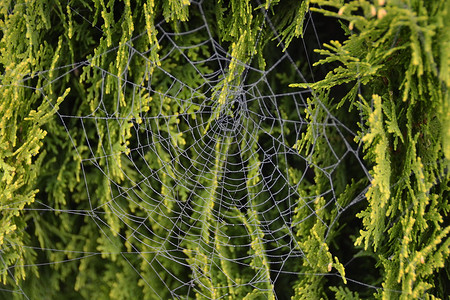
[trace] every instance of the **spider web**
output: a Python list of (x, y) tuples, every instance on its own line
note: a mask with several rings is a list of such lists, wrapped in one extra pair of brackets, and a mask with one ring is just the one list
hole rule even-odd
[[(356, 132), (328, 110), (324, 103), (321, 108), (327, 116), (317, 120), (310, 114), (306, 98), (311, 96), (311, 91), (288, 88), (289, 83), (303, 82), (312, 77), (311, 69), (301, 70), (298, 62), (308, 60), (309, 49), (305, 43), (295, 43), (284, 51), (266, 11), (265, 25), (273, 35), (268, 43), (272, 58), (262, 67), (252, 59), (247, 62), (236, 61), (227, 50), (227, 44), (218, 42), (213, 25), (208, 23), (201, 3), (190, 3), (192, 19), (176, 28), (164, 21), (157, 24), (160, 64), (148, 58), (152, 48), (142, 49), (147, 31), (126, 42), (72, 65), (58, 67), (59, 77), (46, 83), (50, 85), (72, 79), (89, 82), (89, 74), (101, 74), (101, 81), (85, 85), (91, 94), (89, 103), (68, 102), (55, 107), (57, 120), (71, 142), (72, 152), (81, 169), (81, 185), (88, 200), (88, 205), (76, 201), (64, 207), (39, 201), (31, 210), (78, 222), (95, 223), (98, 233), (88, 233), (86, 238), (105, 237), (110, 243), (99, 243), (97, 251), (73, 250), (29, 246), (37, 251), (54, 253), (55, 260), (32, 265), (38, 269), (48, 265), (81, 263), (97, 256), (121, 261), (133, 271), (143, 287), (156, 299), (169, 295), (174, 298), (214, 298), (224, 290), (233, 290), (237, 293), (274, 293), (277, 298), (283, 298), (279, 286), (302, 275), (299, 267), (306, 258), (297, 234), (300, 224), (323, 218), (313, 204), (323, 200), (323, 209), (334, 207), (339, 213), (330, 220), (322, 220), (329, 230), (345, 211), (363, 199), (368, 185), (360, 186), (352, 200), (344, 205), (337, 200), (343, 191), (336, 188), (336, 171), (350, 160), (354, 168), (369, 178), (368, 172), (362, 161), (359, 146), (354, 140)], [(128, 64), (119, 77), (109, 71), (102, 62), (114, 61), (119, 53), (126, 53)], [(309, 128), (313, 128), (315, 139), (325, 141), (318, 151), (314, 140), (305, 151), (296, 146)], [(245, 71), (230, 83), (226, 80), (231, 63), (237, 63)], [(325, 147), (331, 155), (323, 164), (314, 163), (310, 157)], [(316, 27), (310, 14), (304, 30), (315, 33)], [(136, 77), (133, 70), (138, 66), (146, 68), (145, 76)], [(312, 192), (314, 186), (320, 184), (330, 187), (319, 193)], [(300, 209), (310, 211), (304, 218), (295, 217)], [(329, 181), (324, 183), (314, 182), (317, 174)], [(29, 297), (18, 285), (13, 292)], [(50, 70), (36, 74), (44, 81)], [(75, 13), (89, 23), (89, 18), (74, 9)], [(43, 98), (52, 101), (40, 88)], [(321, 44), (317, 35), (313, 44)], [(338, 272), (331, 272), (332, 276), (341, 277)], [(257, 42), (263, 43), (261, 35)]]

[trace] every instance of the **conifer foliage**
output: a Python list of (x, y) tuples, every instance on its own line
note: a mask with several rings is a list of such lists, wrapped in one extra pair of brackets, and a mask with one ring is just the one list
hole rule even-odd
[(450, 2), (446, 0), (330, 0), (274, 1), (104, 0), (86, 1), (21, 0), (0, 2), (0, 91), (0, 217), (1, 299), (340, 299), (444, 299), (450, 292), (449, 280), (450, 228), (449, 220), (450, 156)]

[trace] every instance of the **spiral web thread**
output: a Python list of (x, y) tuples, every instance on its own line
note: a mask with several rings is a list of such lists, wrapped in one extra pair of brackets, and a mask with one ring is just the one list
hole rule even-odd
[[(251, 64), (237, 63), (246, 68), (240, 80), (229, 83), (223, 103), (218, 102), (232, 57), (211, 34), (212, 30), (203, 13), (201, 4), (191, 3), (190, 9), (199, 11), (198, 24), (188, 29), (181, 26), (179, 32), (175, 32), (163, 21), (156, 26), (161, 47), (160, 66), (148, 58), (149, 51), (139, 51), (131, 45), (138, 43), (147, 33), (136, 36), (131, 41), (78, 64), (58, 67), (60, 80), (69, 76), (79, 76), (79, 72), (101, 72), (103, 80), (97, 85), (99, 98), (79, 116), (58, 111), (57, 116), (79, 156), (90, 209), (53, 207), (43, 202), (31, 209), (68, 217), (83, 216), (96, 224), (99, 232), (111, 241), (111, 248), (96, 252), (70, 251), (74, 257), (35, 265), (68, 264), (100, 255), (126, 261), (156, 298), (161, 297), (159, 287), (167, 288), (173, 298), (205, 297), (213, 298), (204, 291), (227, 288), (237, 289), (248, 286), (260, 291), (272, 290), (284, 275), (300, 275), (297, 267), (305, 258), (293, 228), (310, 219), (321, 218), (311, 204), (321, 198), (326, 199), (324, 207), (335, 206), (342, 212), (363, 199), (368, 186), (362, 188), (347, 206), (341, 207), (337, 201), (332, 174), (346, 157), (352, 156), (363, 172), (369, 176), (360, 157), (359, 145), (350, 141), (357, 135), (329, 112), (325, 123), (314, 123), (317, 137), (326, 138), (330, 127), (344, 146), (344, 151), (334, 152), (332, 144), (328, 142), (335, 163), (324, 165), (311, 164), (310, 158), (297, 150), (295, 145), (311, 122), (306, 116), (308, 91), (289, 88), (288, 83), (306, 82), (291, 53), (297, 50), (289, 48), (284, 52), (278, 46), (279, 58), (261, 70)], [(103, 56), (114, 57), (121, 48), (126, 47), (130, 66), (137, 60), (146, 62), (148, 70), (145, 78), (133, 78), (131, 67), (119, 77), (93, 63)], [(311, 184), (313, 172), (321, 172), (329, 177), (329, 191), (316, 195), (304, 195), (301, 190), (305, 183)], [(109, 195), (99, 195), (88, 174), (102, 174), (107, 180)], [(207, 286), (211, 275), (221, 274), (228, 286)], [(243, 280), (225, 268), (227, 261), (243, 272)], [(296, 210), (311, 207), (307, 219), (295, 219)], [(156, 275), (153, 282), (144, 277), (141, 263)], [(66, 249), (46, 249), (35, 247), (36, 251), (67, 253)], [(305, 26), (306, 30), (315, 30), (313, 20), (310, 15)], [(108, 80), (118, 86), (116, 91), (105, 91)], [(285, 84), (277, 75), (288, 72), (292, 75)], [(116, 136), (122, 126), (128, 126), (128, 136)], [(176, 269), (191, 270), (183, 278)], [(128, 141), (121, 149), (114, 140)], [(85, 142), (82, 146), (76, 141), (81, 133)], [(87, 23), (90, 18), (75, 10)], [(110, 197), (106, 204), (98, 200), (103, 197)], [(268, 16), (264, 26), (272, 26)], [(168, 63), (172, 59), (178, 63), (176, 67)], [(36, 74), (45, 78), (48, 71)], [(181, 77), (171, 73), (188, 74)], [(289, 111), (278, 109), (287, 106)]]

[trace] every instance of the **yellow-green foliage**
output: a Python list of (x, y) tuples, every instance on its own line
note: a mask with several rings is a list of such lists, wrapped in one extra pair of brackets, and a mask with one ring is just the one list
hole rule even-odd
[(355, 245), (364, 245), (365, 250), (374, 251), (383, 270), (382, 290), (377, 295), (384, 299), (410, 299), (434, 295), (440, 288), (439, 295), (444, 296), (443, 286), (435, 287), (435, 277), (448, 259), (450, 247), (448, 218), (449, 114), (449, 79), (448, 66), (450, 62), (448, 52), (443, 50), (449, 43), (448, 25), (449, 13), (448, 1), (393, 1), (350, 1), (344, 4), (340, 1), (313, 1), (321, 6), (312, 10), (343, 20), (349, 37), (342, 43), (333, 40), (318, 52), (325, 56), (319, 63), (340, 63), (322, 80), (316, 83), (293, 85), (299, 87), (311, 87), (317, 93), (337, 86), (348, 87), (349, 92), (341, 99), (327, 94), (328, 101), (337, 103), (337, 107), (351, 102), (350, 110), (359, 109), (363, 114), (358, 140), (363, 144), (366, 161), (372, 164), (371, 185), (366, 194), (369, 206), (358, 215), (363, 220), (363, 227)]
[[(1, 298), (61, 299), (168, 299), (183, 295), (204, 299), (272, 299), (291, 296), (295, 299), (357, 299), (362, 298), (403, 299), (445, 297), (445, 276), (440, 274), (448, 261), (450, 242), (449, 212), (450, 106), (449, 97), (450, 29), (449, 4), (447, 0), (340, 1), (336, 0), (270, 1), (101, 0), (89, 1), (16, 0), (0, 2), (0, 202)], [(313, 91), (303, 111), (297, 115), (295, 97), (276, 99), (272, 108), (264, 108), (256, 98), (248, 102), (248, 115), (242, 131), (235, 135), (214, 131), (220, 118), (236, 118), (231, 104), (253, 78), (250, 69), (261, 70), (280, 58), (274, 52), (299, 47), (307, 23), (311, 25), (310, 10), (340, 21), (346, 37), (343, 41), (331, 40), (317, 51), (323, 58), (315, 64), (330, 70), (323, 79), (312, 83), (295, 83), (286, 68), (257, 92), (284, 95), (288, 84)], [(263, 109), (272, 109), (273, 119), (305, 121), (303, 131), (293, 132), (290, 126), (257, 119)], [(355, 289), (353, 274), (346, 267), (360, 258), (368, 279)], [(214, 55), (224, 50), (227, 61), (217, 71)], [(241, 202), (223, 196), (233, 183)], [(366, 173), (354, 167), (351, 154), (370, 170)], [(291, 62), (301, 69), (308, 68), (308, 60)], [(184, 34), (161, 37), (161, 29)], [(206, 84), (207, 75), (222, 73)], [(276, 273), (288, 265), (290, 271)], [(173, 52), (173, 44), (182, 45)]]

